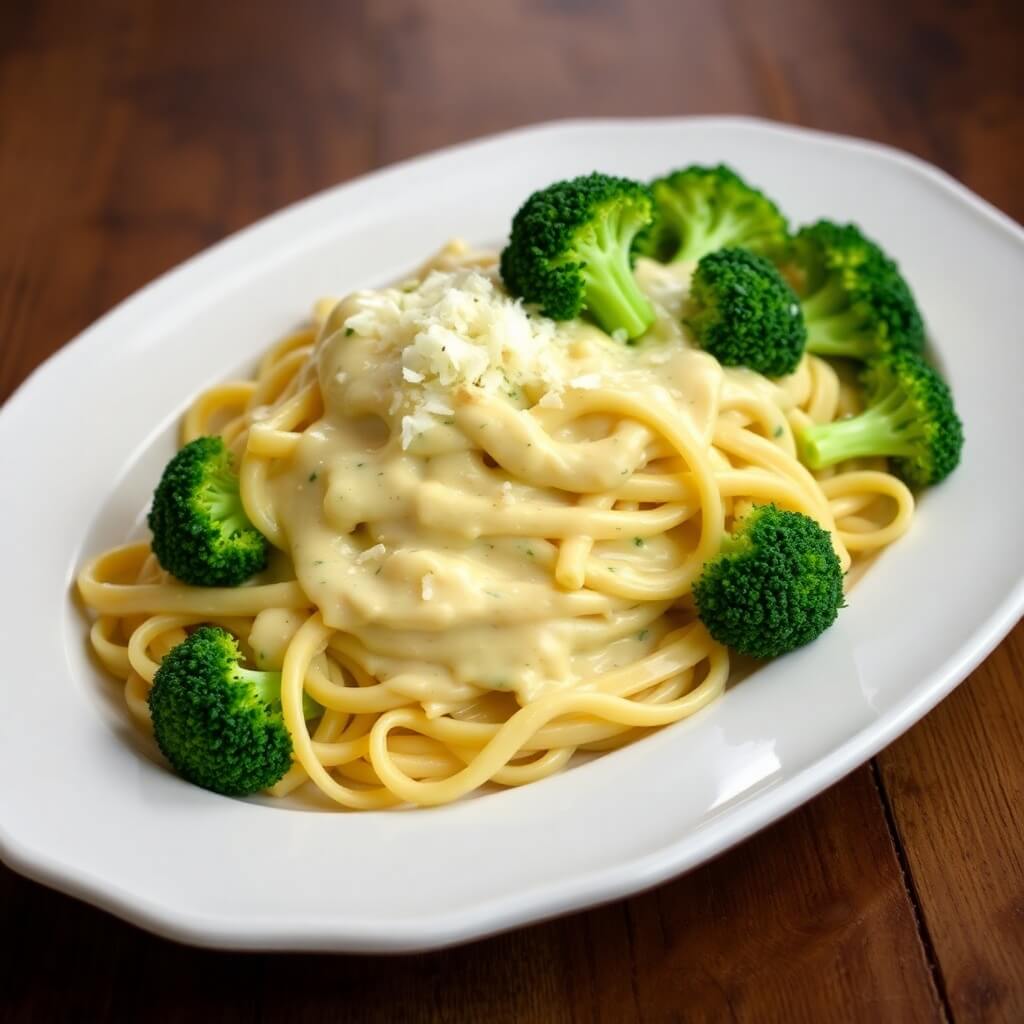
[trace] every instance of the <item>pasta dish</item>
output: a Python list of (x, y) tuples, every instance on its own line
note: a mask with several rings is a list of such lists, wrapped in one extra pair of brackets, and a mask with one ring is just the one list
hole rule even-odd
[[(662, 216), (627, 268), (640, 321), (616, 320), (591, 280), (573, 316), (531, 293), (523, 263), (453, 241), (406, 282), (316, 303), (309, 326), (271, 346), (252, 377), (212, 385), (194, 399), (181, 425), (182, 452), (222, 452), (242, 506), (216, 539), (224, 544), (255, 530), (259, 562), (245, 580), (188, 579), (195, 549), (161, 537), (184, 506), (158, 489), (150, 522), (155, 537), (99, 554), (83, 568), (77, 586), (95, 617), (90, 636), (97, 658), (123, 685), (128, 709), (185, 776), (219, 791), (287, 794), (308, 783), (350, 810), (447, 803), (487, 785), (519, 786), (559, 772), (576, 753), (609, 751), (699, 711), (725, 691), (732, 656), (776, 654), (813, 638), (787, 620), (794, 641), (761, 648), (736, 639), (723, 624), (709, 567), (725, 557), (731, 567), (753, 542), (734, 539), (763, 512), (801, 515), (823, 533), (822, 574), (835, 559), (837, 587), (821, 631), (835, 616), (849, 587), (876, 553), (910, 529), (921, 459), (912, 439), (870, 448), (824, 426), (868, 423), (897, 407), (906, 421), (911, 398), (878, 398), (883, 372), (867, 355), (814, 340), (814, 318), (850, 316), (814, 294), (814, 279), (771, 270), (808, 326), (790, 366), (781, 374), (729, 355), (749, 320), (729, 320), (728, 293), (710, 257), (736, 249), (756, 254), (727, 272), (744, 273), (770, 249), (747, 237), (670, 253), (691, 243)], [(175, 750), (211, 724), (171, 724), (153, 683), (206, 657), (187, 642), (227, 636), (241, 667), (230, 678), (270, 680), (257, 709), (282, 723), (283, 770), (268, 786), (212, 782)], [(798, 613), (755, 591), (766, 621)], [(206, 509), (227, 507), (233, 492), (205, 485)], [(662, 211), (668, 177), (643, 193)], [(904, 364), (889, 363), (884, 372), (896, 380)], [(752, 617), (740, 594), (731, 608)]]

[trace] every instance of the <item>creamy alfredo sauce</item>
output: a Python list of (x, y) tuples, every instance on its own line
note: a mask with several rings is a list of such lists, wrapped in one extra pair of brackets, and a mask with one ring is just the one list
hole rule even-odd
[[(492, 257), (460, 266), (455, 248), (420, 280), (398, 288), (356, 293), (335, 306), (325, 324), (307, 374), (316, 374), (323, 397), (324, 416), (305, 431), (294, 455), (270, 481), (274, 513), (288, 540), (297, 578), (328, 624), (351, 637), (355, 657), (376, 678), (458, 694), (461, 685), (514, 693), (520, 703), (635, 660), (652, 650), (671, 625), (665, 602), (635, 602), (587, 589), (567, 590), (554, 581), (555, 539), (572, 535), (571, 512), (582, 492), (598, 494), (615, 489), (636, 470), (658, 471), (651, 436), (636, 424), (599, 412), (567, 419), (567, 409), (581, 392), (624, 391), (670, 411), (709, 444), (722, 396), (728, 389), (762, 391), (782, 409), (792, 403), (784, 389), (745, 371), (724, 371), (717, 361), (693, 347), (679, 318), (691, 269), (639, 261), (636, 275), (658, 310), (655, 326), (635, 345), (625, 345), (584, 322), (554, 323), (513, 303), (502, 290)], [(610, 566), (638, 566), (648, 573), (678, 563), (693, 537), (686, 526), (663, 534), (597, 540), (592, 551)], [(291, 620), (262, 626), (267, 635), (295, 628)], [(440, 714), (452, 709), (437, 703), (427, 713)]]

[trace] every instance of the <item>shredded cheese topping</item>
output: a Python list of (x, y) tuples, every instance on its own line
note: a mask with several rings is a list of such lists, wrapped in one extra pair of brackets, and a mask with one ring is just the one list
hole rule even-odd
[[(467, 267), (449, 272), (433, 270), (418, 286), (356, 293), (352, 300), (353, 311), (342, 324), (346, 333), (379, 339), (387, 348), (400, 350), (400, 372), (408, 405), (401, 423), (402, 446), (407, 449), (417, 436), (454, 414), (449, 400), (454, 388), (468, 384), (488, 395), (527, 385), (555, 391), (564, 379), (556, 338), (556, 325), (552, 320), (527, 310), (520, 300), (512, 299), (501, 289), (494, 272)], [(582, 377), (573, 386), (596, 387), (599, 381), (584, 382)]]

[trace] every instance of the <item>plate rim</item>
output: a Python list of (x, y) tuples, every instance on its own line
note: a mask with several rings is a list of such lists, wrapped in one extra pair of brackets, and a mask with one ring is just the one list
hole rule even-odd
[[(902, 700), (819, 759), (812, 761), (744, 807), (741, 814), (727, 814), (644, 854), (562, 880), (534, 886), (516, 896), (503, 895), (462, 909), (401, 920), (391, 918), (372, 935), (363, 926), (351, 931), (332, 923), (269, 919), (257, 926), (201, 916), (113, 885), (48, 852), (27, 845), (0, 819), (0, 858), (18, 873), (80, 899), (167, 938), (209, 948), (406, 953), (446, 947), (640, 892), (686, 871), (733, 846), (782, 817), (860, 766), (918, 721), (969, 675), (1006, 635), (1024, 611), (1024, 578), (971, 632), (968, 641), (936, 671), (924, 674)], [(928, 181), (1001, 230), (1024, 249), (1024, 230), (1003, 212), (940, 169), (918, 157), (879, 142), (741, 115), (685, 117), (571, 118), (526, 125), (421, 154), (328, 187), (271, 213), (181, 262), (123, 300), (37, 366), (0, 406), (0, 422), (28, 400), (43, 378), (86, 356), (105, 329), (146, 301), (150, 293), (198, 264), (245, 243), (247, 238), (336, 190), (383, 181), (412, 167), (528, 135), (635, 126), (726, 126), (846, 148), (905, 168)]]
[(380, 180), (414, 166), (527, 134), (607, 127), (701, 124), (709, 126), (730, 125), (782, 136), (815, 139), (861, 152), (872, 153), (882, 159), (900, 164), (955, 195), (979, 214), (1008, 233), (1014, 240), (1024, 243), (1024, 228), (996, 206), (933, 163), (890, 144), (831, 131), (745, 114), (617, 117), (570, 117), (530, 123), (468, 139), (407, 157), (325, 187), (291, 202), (214, 242), (166, 270), (118, 302), (39, 363), (0, 405), (0, 414), (7, 411), (41, 372), (51, 370), (73, 353), (77, 355), (92, 341), (94, 334), (111, 320), (129, 311), (150, 292), (201, 260), (217, 255), (254, 233), (338, 190)]

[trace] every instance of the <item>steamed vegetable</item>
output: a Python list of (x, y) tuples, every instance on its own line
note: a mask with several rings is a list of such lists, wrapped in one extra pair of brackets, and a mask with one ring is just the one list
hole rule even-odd
[[(240, 651), (234, 637), (219, 627), (203, 626), (166, 655), (156, 675), (148, 698), (155, 737), (162, 752), (175, 770), (191, 783), (227, 795), (247, 795), (273, 786), (292, 764), (292, 741), (280, 713), (280, 673), (246, 669), (240, 666)], [(312, 718), (320, 709), (306, 697), (303, 709)]]
[(670, 173), (652, 182), (651, 187), (655, 202), (656, 218), (653, 225), (638, 242), (638, 251), (662, 262), (695, 261), (716, 250), (727, 247), (742, 247), (761, 253), (773, 251), (786, 243), (788, 236), (787, 221), (773, 201), (745, 181), (729, 167), (721, 164), (716, 166), (693, 165)]
[(911, 290), (893, 260), (854, 224), (840, 225), (823, 219), (798, 231), (781, 265), (800, 299), (808, 336), (807, 347), (811, 353), (865, 360), (886, 352), (900, 350), (921, 351), (924, 338), (923, 322)]
[(641, 336), (654, 321), (654, 310), (633, 276), (632, 248), (635, 237), (653, 218), (652, 198), (644, 185), (631, 180), (595, 173), (556, 183), (531, 195), (514, 217), (509, 243), (501, 254), (501, 274), (510, 293), (540, 306), (544, 314), (557, 320), (571, 319), (585, 312), (608, 333), (620, 333), (630, 340)]
[(797, 298), (772, 264), (765, 258), (740, 248), (725, 248), (706, 255), (699, 262), (692, 281), (685, 319), (701, 346), (725, 366), (745, 366), (772, 378), (793, 372), (802, 357), (806, 339), (806, 332)]
[(762, 659), (775, 657), (811, 642), (833, 623), (843, 603), (843, 575), (829, 533), (808, 516), (771, 505), (757, 506), (737, 524), (733, 532), (727, 536), (718, 555), (709, 560), (692, 590), (700, 619), (716, 641), (742, 654)]
[(856, 416), (806, 428), (798, 436), (801, 458), (811, 468), (820, 469), (847, 459), (874, 456), (890, 456), (893, 471), (912, 486), (922, 487), (937, 483), (946, 477), (959, 463), (963, 442), (963, 431), (950, 390), (939, 374), (918, 355), (907, 351), (895, 351), (879, 357), (867, 365), (861, 379), (869, 404), (864, 412)]
[(266, 566), (268, 542), (248, 520), (241, 502), (238, 478), (233, 468), (231, 455), (219, 437), (201, 437), (184, 446), (169, 462), (155, 491), (148, 520), (153, 535), (152, 547), (161, 566), (183, 582), (204, 586), (236, 586)]

